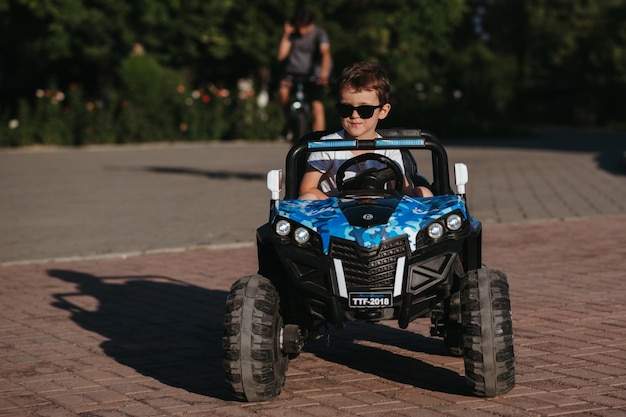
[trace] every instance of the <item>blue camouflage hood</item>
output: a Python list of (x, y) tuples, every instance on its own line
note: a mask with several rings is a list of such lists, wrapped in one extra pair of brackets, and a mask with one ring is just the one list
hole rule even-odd
[(277, 200), (272, 212), (272, 222), (276, 216), (288, 219), (312, 230), (319, 234), (322, 240), (324, 253), (328, 253), (331, 236), (356, 242), (361, 246), (367, 248), (375, 248), (385, 240), (407, 235), (412, 251), (416, 250), (416, 236), (418, 232), (432, 222), (456, 210), (460, 211), (465, 219), (467, 215), (465, 203), (461, 197), (456, 195), (446, 195), (426, 198), (415, 198), (403, 196), (401, 200), (394, 198), (339, 198), (335, 197), (324, 200), (311, 201), (305, 200)]

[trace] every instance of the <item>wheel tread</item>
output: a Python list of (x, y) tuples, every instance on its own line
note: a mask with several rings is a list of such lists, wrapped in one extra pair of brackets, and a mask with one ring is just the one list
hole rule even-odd
[(259, 275), (252, 275), (238, 280), (232, 286), (226, 302), (226, 313), (224, 317), (224, 333), (222, 341), (223, 351), (223, 365), (226, 383), (236, 398), (247, 401), (258, 401), (267, 400), (279, 395), (284, 384), (288, 361), (288, 357), (281, 352), (274, 335), (283, 325), (279, 310), (279, 298), (277, 290), (268, 279)]
[(489, 270), (484, 268), (476, 271), (471, 271), (461, 280), (461, 296), (462, 318), (464, 328), (463, 347), (463, 352), (466, 374), (466, 381), (470, 389), (477, 395), (491, 397), (503, 394), (510, 391), (515, 385), (514, 356), (512, 319), (507, 278), (504, 274), (496, 270)]

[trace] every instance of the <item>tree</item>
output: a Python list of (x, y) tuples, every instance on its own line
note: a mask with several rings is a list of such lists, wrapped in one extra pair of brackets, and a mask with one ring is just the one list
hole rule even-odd
[[(619, 109), (626, 108), (626, 66), (626, 0), (608, 0), (600, 2), (577, 0), (497, 0), (488, 4), (485, 24), (491, 33), (490, 49), (498, 56), (513, 54), (517, 63), (517, 108), (526, 120), (535, 121), (605, 125), (619, 125), (621, 118)], [(474, 1), (476, 6), (488, 2)]]

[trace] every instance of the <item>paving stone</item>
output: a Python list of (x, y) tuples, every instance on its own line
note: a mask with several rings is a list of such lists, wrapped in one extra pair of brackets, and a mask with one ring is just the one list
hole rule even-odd
[[(428, 336), (429, 320), (416, 320), (404, 331), (394, 323), (348, 326), (343, 332), (331, 329), (329, 339), (313, 340), (290, 366), (283, 394), (272, 401), (252, 404), (234, 401), (223, 384), (220, 343), (226, 294), (234, 279), (256, 272), (256, 249), (249, 243), (227, 247), (195, 245), (231, 239), (228, 243), (252, 241), (245, 236), (264, 220), (267, 195), (262, 185), (264, 169), (272, 167), (274, 154), (284, 151), (280, 146), (224, 147), (203, 146), (175, 149), (116, 151), (118, 171), (106, 171), (116, 186), (134, 174), (146, 189), (133, 197), (129, 183), (117, 195), (129, 198), (129, 206), (148, 208), (140, 202), (156, 177), (165, 180), (159, 187), (181, 186), (179, 197), (191, 190), (214, 193), (227, 182), (263, 202), (243, 207), (234, 215), (256, 225), (223, 223), (209, 234), (190, 234), (193, 249), (140, 253), (149, 247), (135, 238), (139, 230), (125, 222), (121, 240), (64, 255), (139, 250), (124, 256), (76, 257), (45, 262), (5, 262), (0, 264), (0, 413), (4, 416), (150, 416), (173, 415), (337, 417), (360, 415), (392, 417), (405, 416), (626, 416), (626, 290), (622, 268), (626, 247), (626, 175), (596, 164), (597, 151), (582, 146), (577, 150), (563, 148), (565, 141), (556, 141), (554, 147), (532, 141), (524, 144), (470, 145), (459, 141), (449, 144), (452, 157), (469, 162), (473, 194), (468, 195), (473, 214), (484, 221), (484, 261), (508, 274), (513, 308), (517, 366), (517, 386), (511, 393), (494, 399), (476, 398), (465, 392), (462, 359), (447, 356), (440, 339)], [(35, 161), (45, 167), (52, 163), (68, 163), (78, 156), (80, 169), (102, 186), (104, 196), (114, 193), (91, 167), (112, 163), (108, 152), (61, 152), (57, 154), (0, 153), (0, 178), (13, 164)], [(220, 179), (213, 173), (244, 173), (235, 155), (242, 150), (271, 157), (248, 173), (254, 175)], [(43, 257), (53, 256), (51, 236), (58, 236), (57, 215), (40, 221)], [(185, 159), (202, 173), (182, 177), (136, 167), (176, 165)], [(4, 196), (19, 196), (19, 192), (0, 181), (0, 214), (7, 212)], [(219, 154), (225, 159), (202, 171), (204, 152)], [(211, 207), (209, 198), (202, 195), (190, 211)], [(25, 192), (41, 191), (43, 197), (52, 197), (43, 187), (26, 184)], [(6, 233), (16, 230), (0, 225), (0, 246), (6, 246)], [(150, 213), (145, 220), (161, 226), (165, 220)], [(184, 227), (168, 245), (184, 241)], [(65, 240), (79, 242), (81, 233), (71, 232)], [(144, 234), (149, 240), (162, 237), (160, 230)], [(193, 228), (209, 230), (207, 222), (197, 222)], [(87, 227), (90, 236), (105, 230)], [(165, 230), (183, 225), (174, 221)], [(64, 216), (80, 215), (70, 209)], [(112, 210), (110, 203), (97, 210)]]

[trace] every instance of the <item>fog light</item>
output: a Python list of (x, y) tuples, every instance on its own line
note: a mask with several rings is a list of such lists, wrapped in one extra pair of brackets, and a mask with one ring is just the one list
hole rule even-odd
[(444, 232), (444, 229), (442, 225), (438, 223), (432, 223), (432, 224), (428, 226), (428, 235), (433, 239), (438, 239), (442, 237)]
[(306, 228), (300, 227), (296, 229), (294, 234), (294, 238), (299, 244), (303, 244), (309, 241), (310, 237), (309, 231)]
[(455, 231), (459, 230), (462, 226), (462, 219), (459, 215), (455, 214), (451, 214), (453, 215), (448, 216), (446, 220), (446, 224), (449, 230)]
[(283, 236), (287, 236), (290, 232), (291, 230), (291, 226), (289, 222), (285, 220), (280, 220), (276, 223), (275, 227), (275, 231), (278, 235)]

